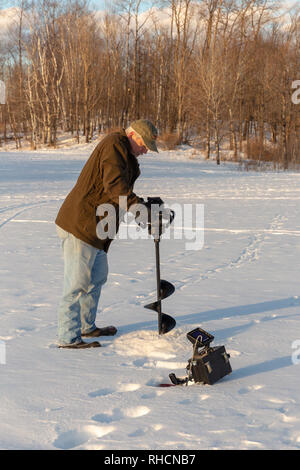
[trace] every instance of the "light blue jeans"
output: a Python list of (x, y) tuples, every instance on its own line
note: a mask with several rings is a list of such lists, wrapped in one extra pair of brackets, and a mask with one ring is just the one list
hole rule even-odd
[(102, 286), (106, 283), (108, 272), (107, 253), (96, 248), (80, 240), (71, 234), (56, 226), (57, 232), (62, 242), (62, 246), (64, 261), (64, 283), (63, 296), (59, 305), (58, 326), (58, 340), (60, 345), (72, 344), (81, 342), (81, 333), (91, 333), (96, 327), (95, 322), (98, 304)]

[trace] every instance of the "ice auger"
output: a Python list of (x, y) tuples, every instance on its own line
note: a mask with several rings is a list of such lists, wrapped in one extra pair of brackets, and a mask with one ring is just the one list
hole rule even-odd
[[(165, 334), (172, 330), (175, 327), (176, 323), (175, 319), (168, 315), (162, 312), (162, 299), (166, 298), (173, 294), (175, 290), (174, 284), (160, 278), (160, 253), (159, 248), (160, 240), (162, 233), (162, 229), (161, 231), (164, 215), (163, 210), (159, 209), (159, 220), (158, 229), (151, 233), (153, 236), (155, 245), (156, 265), (157, 298), (158, 299), (154, 302), (146, 305), (143, 307), (158, 312), (158, 332), (160, 335)], [(166, 225), (170, 225), (174, 219), (175, 215), (174, 211), (169, 211), (169, 219)], [(156, 203), (160, 204), (160, 198), (148, 198), (148, 201), (152, 204)]]

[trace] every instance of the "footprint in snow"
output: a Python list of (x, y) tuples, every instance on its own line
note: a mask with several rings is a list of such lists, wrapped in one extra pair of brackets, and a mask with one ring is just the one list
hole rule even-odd
[(134, 391), (138, 390), (141, 386), (140, 384), (130, 383), (120, 383), (119, 386), (118, 391), (123, 392), (127, 392)]
[(298, 420), (300, 419), (295, 416), (287, 416), (287, 415), (283, 413), (281, 418), (284, 423), (294, 423), (300, 421)]
[(124, 416), (131, 418), (138, 418), (146, 415), (151, 411), (148, 407), (144, 406), (136, 406), (138, 407), (129, 408), (124, 410)]
[(141, 427), (143, 428), (138, 428), (132, 432), (128, 434), (128, 437), (141, 437), (145, 435), (148, 435), (150, 431), (158, 432), (165, 427), (161, 424), (157, 423), (149, 426)]
[(115, 409), (110, 411), (111, 412), (97, 414), (92, 417), (92, 420), (102, 423), (109, 423), (119, 421), (123, 418), (123, 412), (118, 408)]
[(151, 411), (149, 407), (143, 406), (138, 406), (136, 407), (129, 408), (122, 410), (119, 407), (106, 413), (98, 414), (92, 417), (93, 420), (102, 423), (109, 423), (119, 421), (124, 418), (138, 418), (147, 415)]
[(88, 396), (93, 398), (96, 397), (106, 396), (111, 394), (115, 391), (113, 389), (107, 388), (103, 388), (105, 389), (100, 389), (89, 393)]
[(241, 443), (243, 447), (244, 448), (249, 449), (247, 448), (251, 449), (255, 448), (259, 449), (263, 449), (265, 447), (259, 442), (255, 441), (243, 440)]
[(19, 336), (23, 335), (28, 332), (38, 331), (38, 329), (34, 327), (20, 327), (15, 330), (18, 334)]
[[(158, 397), (166, 393), (164, 390), (159, 390), (157, 391), (151, 392), (143, 394), (141, 397), (141, 398), (146, 400), (149, 399), (153, 399)], [(154, 386), (159, 386), (159, 383), (158, 383)]]
[(3, 341), (9, 341), (15, 338), (12, 336), (0, 336), (0, 340)]
[(140, 428), (136, 430), (131, 433), (128, 434), (128, 437), (140, 437), (145, 435), (146, 434), (147, 434), (148, 429), (144, 428)]
[(240, 389), (239, 392), (239, 394), (244, 395), (242, 394), (247, 394), (251, 392), (260, 390), (261, 389), (265, 386), (261, 385), (253, 385), (251, 386), (245, 387)]
[(54, 447), (58, 449), (67, 450), (72, 449), (86, 443), (92, 438), (99, 438), (104, 436), (112, 432), (115, 428), (112, 426), (103, 426), (89, 425), (83, 427), (80, 429), (71, 430), (60, 434), (57, 438), (53, 443)]

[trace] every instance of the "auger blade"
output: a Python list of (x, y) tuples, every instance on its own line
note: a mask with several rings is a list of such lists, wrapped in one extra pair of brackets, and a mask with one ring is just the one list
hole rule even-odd
[(149, 304), (143, 307), (154, 311), (158, 312), (159, 333), (160, 334), (165, 334), (172, 330), (176, 325), (176, 323), (175, 319), (168, 315), (164, 313), (159, 313), (158, 309), (159, 303), (160, 302), (154, 302), (150, 304)]
[(156, 301), (154, 302), (146, 305), (143, 307), (151, 310), (159, 312), (158, 311), (158, 306), (159, 302)]
[(166, 314), (162, 313), (160, 316), (159, 329), (159, 334), (165, 334), (172, 330), (176, 325), (176, 322), (174, 318)]
[[(161, 304), (163, 299), (168, 297), (174, 293), (175, 289), (174, 285), (169, 282), (165, 280), (161, 280), (160, 275), (160, 254), (159, 252), (160, 234), (159, 237), (154, 237), (155, 246), (156, 262), (156, 272), (157, 294), (157, 301), (151, 303), (145, 306), (145, 308), (156, 311), (158, 314), (158, 331), (160, 335), (168, 333), (170, 331), (175, 327), (176, 323), (175, 319), (168, 315), (162, 312), (162, 308)], [(162, 215), (160, 211), (159, 216), (159, 227), (162, 220)], [(175, 215), (173, 212), (172, 221)]]
[(146, 308), (158, 312), (159, 334), (165, 334), (172, 330), (176, 325), (175, 319), (168, 315), (164, 313), (159, 311), (161, 307), (161, 301), (163, 299), (168, 297), (174, 293), (175, 289), (174, 285), (169, 282), (165, 280), (160, 280), (160, 290), (161, 300), (158, 301), (153, 302), (144, 306)]
[[(174, 293), (175, 292), (175, 288), (174, 285), (169, 282), (165, 280), (161, 280), (160, 283), (160, 291), (161, 299), (164, 299), (168, 297)], [(159, 301), (155, 301), (143, 307), (145, 308), (153, 310), (158, 312), (158, 309)]]
[(174, 285), (169, 282), (165, 280), (161, 280), (160, 283), (161, 298), (163, 299), (168, 297), (174, 293), (175, 292), (175, 288)]

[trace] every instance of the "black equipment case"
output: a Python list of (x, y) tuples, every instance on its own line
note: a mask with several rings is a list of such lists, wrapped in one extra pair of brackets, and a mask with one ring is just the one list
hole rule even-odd
[(202, 383), (211, 385), (232, 372), (231, 366), (229, 360), (229, 355), (227, 354), (224, 346), (218, 346), (205, 349), (195, 353), (192, 359), (189, 359), (187, 369), (189, 373), (193, 379), (196, 383)]

